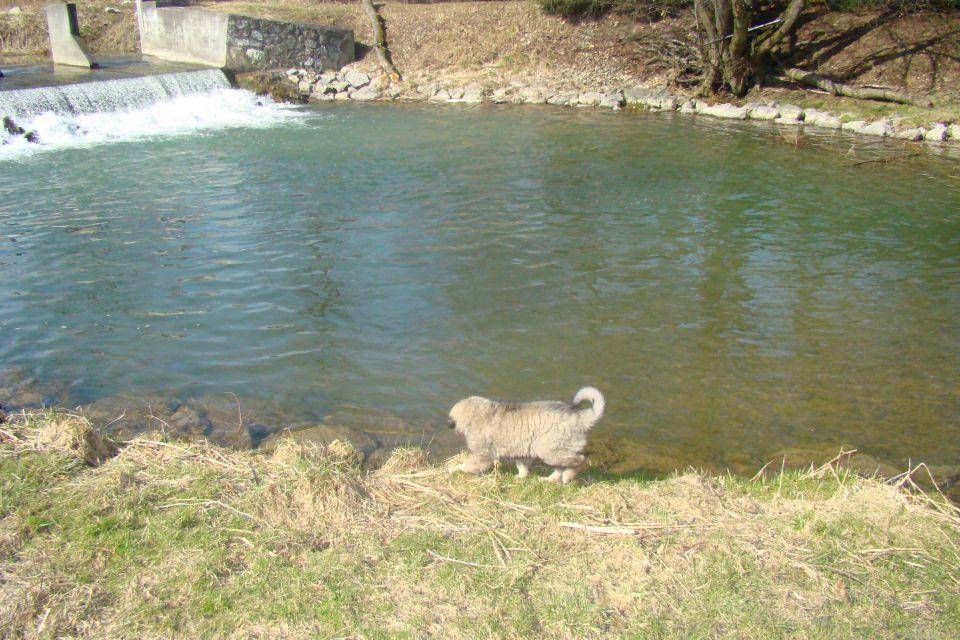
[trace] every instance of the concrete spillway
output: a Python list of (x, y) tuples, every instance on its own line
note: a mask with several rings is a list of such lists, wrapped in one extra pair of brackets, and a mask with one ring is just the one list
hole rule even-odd
[(200, 70), (112, 80), (4, 91), (0, 91), (0, 116), (5, 116), (18, 120), (46, 113), (71, 114), (100, 113), (143, 108), (161, 101), (181, 96), (229, 88), (231, 84), (220, 69)]

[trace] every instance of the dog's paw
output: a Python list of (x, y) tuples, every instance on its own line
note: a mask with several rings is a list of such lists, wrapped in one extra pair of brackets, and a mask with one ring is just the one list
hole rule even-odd
[(545, 481), (550, 482), (557, 482), (561, 481), (562, 477), (562, 472), (556, 469), (551, 475), (544, 478)]
[(461, 464), (452, 464), (447, 467), (447, 470), (449, 474), (453, 474), (459, 472), (463, 470), (463, 465)]

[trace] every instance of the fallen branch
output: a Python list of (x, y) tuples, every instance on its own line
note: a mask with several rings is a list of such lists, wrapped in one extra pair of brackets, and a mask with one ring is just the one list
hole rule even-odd
[(374, 49), (376, 53), (383, 71), (390, 77), (392, 81), (399, 81), (401, 76), (391, 61), (387, 47), (385, 34), (382, 20), (371, 0), (360, 0), (369, 18), (373, 32), (374, 38)]
[(427, 553), (437, 559), (446, 562), (481, 568), (497, 568), (496, 565), (484, 564), (470, 562), (447, 557), (439, 554), (429, 549), (428, 548)]
[(190, 499), (181, 499), (167, 504), (159, 505), (159, 508), (173, 508), (193, 506), (206, 507), (220, 507), (225, 509), (238, 515), (266, 525), (266, 521), (254, 515), (241, 511), (218, 500)]
[(932, 108), (932, 104), (929, 100), (918, 98), (887, 89), (867, 87), (858, 87), (837, 82), (815, 73), (794, 68), (786, 68), (785, 73), (785, 78), (824, 90), (832, 94), (860, 99), (893, 102), (927, 108)]
[(558, 526), (580, 530), (591, 533), (610, 535), (625, 535), (629, 536), (636, 535), (640, 533), (638, 529), (633, 527), (599, 526), (568, 522), (560, 522)]
[(893, 162), (910, 158), (920, 156), (921, 152), (913, 152), (911, 153), (907, 153), (891, 157), (887, 157), (874, 159), (864, 160), (855, 162), (849, 165), (854, 167), (872, 163), (884, 163)]

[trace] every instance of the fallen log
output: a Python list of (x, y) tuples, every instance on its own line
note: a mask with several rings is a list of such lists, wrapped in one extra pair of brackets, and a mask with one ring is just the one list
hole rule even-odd
[(858, 87), (837, 82), (818, 74), (800, 69), (788, 68), (785, 71), (785, 78), (821, 89), (834, 95), (838, 95), (860, 99), (893, 102), (912, 105), (925, 108), (929, 108), (934, 105), (927, 99), (918, 98), (887, 89), (867, 87)]

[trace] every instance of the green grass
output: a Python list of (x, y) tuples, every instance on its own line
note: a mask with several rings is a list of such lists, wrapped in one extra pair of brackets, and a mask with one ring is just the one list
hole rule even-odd
[[(503, 472), (478, 477), (453, 475), (429, 466), (418, 451), (400, 451), (376, 474), (361, 470), (347, 451), (331, 452), (289, 444), (270, 456), (223, 451), (207, 445), (136, 441), (98, 467), (79, 463), (80, 451), (41, 447), (42, 417), (18, 428), (17, 441), (0, 445), (0, 560), (5, 578), (0, 584), (0, 628), (8, 636), (162, 637), (567, 638), (767, 638), (958, 637), (960, 633), (960, 520), (948, 505), (831, 467), (758, 479), (681, 474), (658, 478), (611, 476), (592, 471), (570, 486), (560, 486)], [(570, 524), (594, 527), (590, 532), (570, 528)]]

